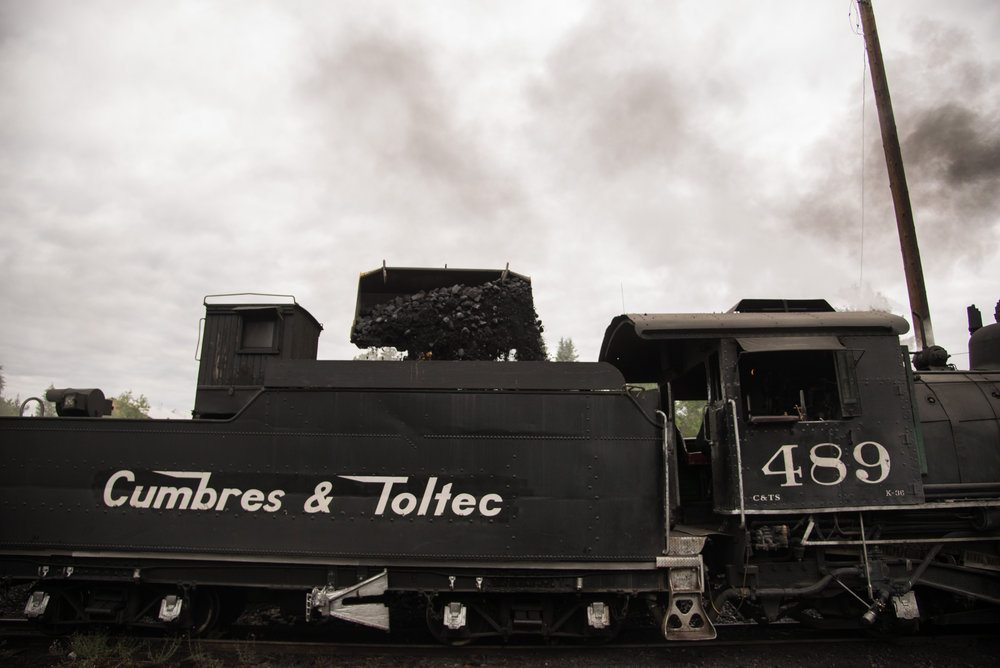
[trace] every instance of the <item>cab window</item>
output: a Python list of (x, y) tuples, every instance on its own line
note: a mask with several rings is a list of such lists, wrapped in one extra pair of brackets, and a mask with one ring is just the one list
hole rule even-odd
[(857, 393), (852, 361), (847, 351), (815, 350), (786, 350), (743, 353), (740, 359), (740, 379), (744, 408), (749, 421), (753, 424), (783, 422), (839, 420), (857, 414)]

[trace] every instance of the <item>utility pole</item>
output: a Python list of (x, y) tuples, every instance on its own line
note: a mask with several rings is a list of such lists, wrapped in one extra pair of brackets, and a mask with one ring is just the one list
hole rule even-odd
[(894, 205), (908, 291), (917, 349), (919, 351), (934, 345), (930, 315), (912, 212), (898, 138), (871, 0), (857, 0), (862, 24), (879, 119), (892, 197)]

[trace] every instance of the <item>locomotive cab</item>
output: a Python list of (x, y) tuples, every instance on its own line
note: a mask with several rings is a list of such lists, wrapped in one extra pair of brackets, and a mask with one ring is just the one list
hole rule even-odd
[[(710, 536), (702, 554), (713, 577), (713, 611), (737, 600), (753, 618), (772, 621), (788, 616), (811, 624), (852, 615), (861, 622), (909, 625), (921, 619), (945, 620), (958, 614), (948, 597), (960, 595), (972, 615), (985, 620), (1000, 599), (1000, 582), (995, 571), (1000, 460), (1000, 378), (992, 370), (914, 372), (898, 337), (909, 329), (903, 318), (883, 313), (839, 313), (818, 302), (743, 301), (727, 314), (623, 315), (613, 320), (605, 335), (600, 358), (618, 367), (629, 382), (658, 383), (665, 403), (662, 410), (673, 418), (675, 446), (669, 459), (671, 488), (670, 518), (672, 531)], [(696, 399), (695, 420), (690, 421), (691, 401)]]
[[(601, 359), (616, 365), (630, 381), (662, 383), (671, 400), (704, 399), (703, 423), (695, 436), (678, 441), (679, 467), (699, 481), (703, 473), (692, 473), (693, 463), (711, 462), (713, 512), (741, 516), (793, 509), (840, 509), (887, 503), (922, 503), (919, 441), (910, 402), (912, 382), (905, 353), (897, 339), (908, 327), (898, 316), (873, 313), (836, 313), (824, 302), (777, 302), (786, 310), (773, 312), (773, 301), (743, 301), (727, 314), (631, 315), (617, 317), (606, 333)], [(707, 494), (701, 485), (680, 479), (675, 503), (705, 501), (680, 495)]]

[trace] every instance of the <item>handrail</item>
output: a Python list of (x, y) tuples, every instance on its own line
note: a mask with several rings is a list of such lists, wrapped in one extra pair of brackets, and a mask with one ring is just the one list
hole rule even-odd
[(40, 398), (36, 397), (30, 397), (25, 399), (20, 406), (19, 412), (19, 416), (23, 418), (25, 409), (28, 404), (33, 401), (37, 402), (39, 404), (40, 408), (39, 416), (45, 416), (45, 404)]
[(664, 554), (669, 554), (670, 522), (670, 465), (668, 436), (669, 432), (669, 421), (667, 416), (662, 410), (655, 410), (656, 414), (662, 417), (663, 421), (663, 432), (662, 445), (664, 460), (664, 518), (665, 524), (664, 529), (665, 533)]
[(733, 422), (736, 449), (740, 513), (740, 528), (746, 528), (744, 493), (744, 487), (742, 466), (741, 445), (738, 426), (738, 419), (736, 403), (734, 399), (729, 399), (728, 401), (732, 408)]

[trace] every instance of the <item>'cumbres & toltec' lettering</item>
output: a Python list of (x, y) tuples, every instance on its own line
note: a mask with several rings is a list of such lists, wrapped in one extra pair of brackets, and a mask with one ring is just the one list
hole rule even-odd
[[(284, 489), (265, 490), (256, 488), (216, 487), (211, 486), (212, 472), (166, 471), (151, 471), (141, 477), (147, 484), (139, 483), (137, 475), (133, 470), (119, 470), (111, 475), (104, 484), (102, 497), (104, 505), (111, 508), (121, 507), (139, 509), (198, 511), (236, 511), (273, 513), (281, 510), (288, 494)], [(499, 493), (476, 494), (453, 491), (455, 482), (440, 482), (437, 476), (428, 476), (419, 495), (405, 489), (410, 480), (410, 476), (352, 475), (338, 475), (340, 479), (380, 487), (372, 513), (376, 516), (421, 516), (438, 517), (449, 515), (464, 517), (475, 515), (491, 518), (502, 513), (504, 500)], [(337, 506), (333, 482), (323, 481), (315, 485), (303, 504), (302, 511), (308, 514), (329, 513)], [(170, 479), (149, 481), (149, 473)], [(185, 485), (175, 481), (191, 481)]]

